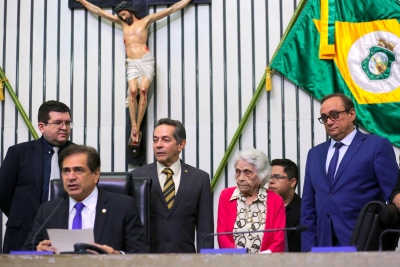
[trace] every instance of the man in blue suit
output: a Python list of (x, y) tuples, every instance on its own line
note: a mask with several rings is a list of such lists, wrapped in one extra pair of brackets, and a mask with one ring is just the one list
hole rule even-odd
[(321, 105), (319, 121), (324, 124), (327, 134), (331, 136), (329, 140), (311, 149), (307, 158), (301, 210), (301, 224), (308, 226), (308, 230), (302, 233), (302, 251), (310, 251), (313, 246), (349, 246), (353, 229), (357, 218), (364, 205), (373, 200), (388, 201), (390, 194), (396, 183), (397, 166), (393, 147), (387, 139), (377, 136), (363, 133), (356, 129), (355, 125), (356, 115), (353, 102), (347, 97), (341, 94), (331, 94), (321, 99)]

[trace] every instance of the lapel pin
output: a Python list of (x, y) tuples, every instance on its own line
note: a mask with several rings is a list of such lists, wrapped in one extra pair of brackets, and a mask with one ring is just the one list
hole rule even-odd
[(189, 171), (185, 169), (185, 172), (187, 172)]
[(102, 209), (102, 213), (106, 213), (106, 209)]

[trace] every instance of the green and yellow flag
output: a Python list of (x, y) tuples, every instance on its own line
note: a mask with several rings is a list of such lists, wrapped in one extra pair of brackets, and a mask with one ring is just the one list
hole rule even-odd
[(272, 69), (280, 72), (293, 82), (320, 100), (323, 96), (336, 92), (342, 93), (354, 100), (359, 125), (373, 133), (387, 138), (395, 145), (400, 147), (400, 0), (303, 0), (299, 5), (298, 16), (287, 33), (270, 65)]

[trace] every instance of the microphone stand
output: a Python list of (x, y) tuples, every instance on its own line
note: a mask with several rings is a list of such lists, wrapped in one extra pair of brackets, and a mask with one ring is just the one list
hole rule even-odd
[(202, 240), (202, 248), (204, 248), (204, 242), (207, 237), (214, 236), (226, 235), (237, 234), (247, 234), (265, 232), (285, 231), (298, 231), (302, 232), (308, 230), (308, 228), (307, 226), (299, 225), (295, 227), (286, 228), (266, 229), (262, 230), (246, 231), (228, 232), (210, 233), (204, 236)]
[(58, 209), (61, 204), (65, 198), (65, 196), (62, 196), (62, 197), (58, 204), (57, 205), (50, 214), (47, 218), (43, 223), (39, 229), (37, 230), (32, 239), (32, 251), (35, 251), (35, 240), (40, 231), (42, 230), (49, 220), (54, 214)]

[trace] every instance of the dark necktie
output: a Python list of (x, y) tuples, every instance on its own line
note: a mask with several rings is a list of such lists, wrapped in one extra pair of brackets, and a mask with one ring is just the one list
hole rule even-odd
[(74, 217), (72, 225), (72, 229), (82, 229), (82, 217), (81, 213), (83, 208), (84, 208), (84, 204), (82, 203), (76, 203), (74, 207), (75, 207), (76, 211), (75, 217)]
[(339, 155), (339, 151), (340, 149), (344, 144), (340, 142), (336, 142), (334, 146), (335, 150), (334, 154), (330, 162), (327, 175), (329, 180), (331, 184), (332, 185), (334, 181), (335, 173), (338, 161)]
[(165, 175), (166, 173), (166, 178), (163, 189), (163, 193), (169, 210), (172, 206), (174, 201), (175, 195), (175, 187), (174, 182), (172, 177), (173, 173), (173, 172), (170, 168), (166, 168), (162, 171)]

